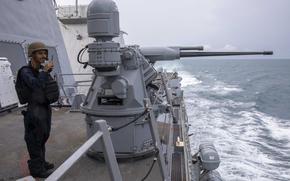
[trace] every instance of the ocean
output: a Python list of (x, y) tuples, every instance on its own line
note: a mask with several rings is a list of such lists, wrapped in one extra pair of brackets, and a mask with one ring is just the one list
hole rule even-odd
[(191, 142), (191, 146), (193, 154), (197, 150), (200, 143), (209, 141), (213, 142), (220, 155), (221, 163), (218, 170), (224, 180), (245, 181), (253, 180), (264, 181), (286, 181), (290, 180), (290, 59), (272, 59), (256, 60), (248, 59), (244, 60), (228, 59), (186, 59), (181, 61), (167, 62), (158, 63), (156, 67), (161, 66), (165, 69), (170, 70), (176, 70), (182, 78), (182, 86), (184, 90), (185, 101), (190, 124)]

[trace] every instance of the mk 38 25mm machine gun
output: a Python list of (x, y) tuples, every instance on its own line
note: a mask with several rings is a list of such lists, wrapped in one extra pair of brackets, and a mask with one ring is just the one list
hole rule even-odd
[[(156, 61), (169, 60), (174, 60), (186, 57), (221, 56), (244, 55), (269, 55), (274, 54), (270, 51), (258, 52), (204, 52), (202, 47), (140, 47), (136, 45), (121, 47), (119, 43), (113, 41), (113, 38), (119, 36), (120, 32), (119, 25), (119, 14), (116, 4), (110, 0), (94, 0), (89, 4), (87, 14), (88, 32), (89, 36), (96, 39), (93, 43), (88, 44), (85, 48), (80, 51), (79, 55), (82, 55), (86, 49), (89, 55), (89, 59), (86, 63), (81, 61), (79, 56), (78, 61), (86, 66), (91, 66), (95, 75), (91, 86), (85, 100), (81, 106), (81, 110), (86, 114), (87, 129), (88, 137), (92, 136), (96, 131), (93, 123), (95, 120), (104, 119), (112, 129), (111, 137), (117, 158), (121, 158), (142, 157), (156, 151), (156, 140), (153, 139), (150, 121), (157, 119), (162, 114), (173, 110), (169, 99), (163, 101), (160, 97), (160, 91), (170, 97), (166, 87), (166, 82), (163, 84), (156, 84), (156, 80), (162, 76), (162, 72), (158, 73), (155, 69), (153, 65)], [(91, 154), (101, 154), (102, 150), (100, 145), (96, 144), (91, 150)], [(214, 153), (205, 151), (203, 155)], [(202, 146), (202, 150), (207, 150), (206, 146)], [(208, 149), (214, 151), (210, 145)]]
[(152, 140), (148, 125), (148, 121), (144, 121), (145, 117), (144, 113), (145, 109), (143, 102), (145, 98), (151, 98), (149, 93), (148, 85), (156, 78), (157, 73), (152, 64), (157, 61), (168, 60), (174, 60), (186, 57), (217, 56), (248, 55), (269, 55), (274, 54), (270, 51), (258, 52), (203, 52), (203, 47), (140, 47), (136, 45), (130, 46), (120, 47), (119, 43), (112, 41), (113, 38), (119, 36), (120, 32), (119, 25), (119, 15), (117, 7), (113, 1), (107, 0), (94, 0), (89, 5), (87, 14), (88, 32), (90, 37), (95, 38), (95, 42), (88, 44), (89, 61), (83, 63), (93, 67), (95, 75), (92, 85), (82, 106), (82, 111), (87, 115), (86, 120), (88, 124), (88, 132), (90, 136), (95, 131), (90, 128), (91, 120), (101, 119), (105, 119), (111, 127), (117, 127), (138, 118), (138, 124), (131, 124), (119, 131), (112, 134), (112, 139), (117, 156), (132, 157), (145, 154), (152, 149)]

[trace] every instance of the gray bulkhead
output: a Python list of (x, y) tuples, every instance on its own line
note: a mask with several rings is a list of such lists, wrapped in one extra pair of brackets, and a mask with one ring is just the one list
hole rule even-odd
[[(42, 1), (28, 0), (23, 1), (15, 0), (2, 0), (0, 8), (0, 56), (8, 58), (8, 59), (11, 64), (11, 68), (14, 76), (15, 76), (19, 68), (28, 63), (27, 48), (31, 42), (40, 41), (46, 44), (49, 48), (49, 60), (53, 57), (55, 68), (51, 75), (64, 73), (71, 74), (72, 70), (70, 65), (69, 58), (67, 54), (57, 18), (55, 12), (53, 1), (49, 0), (40, 0)], [(75, 81), (73, 77), (66, 76), (60, 79), (61, 83), (68, 85), (74, 85)], [(65, 89), (67, 95), (73, 92)]]

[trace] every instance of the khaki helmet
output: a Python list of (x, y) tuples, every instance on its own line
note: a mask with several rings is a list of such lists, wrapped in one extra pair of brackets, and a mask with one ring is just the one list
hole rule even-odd
[(48, 50), (45, 44), (41, 42), (34, 42), (30, 44), (28, 48), (28, 57), (32, 57), (32, 54), (37, 51), (44, 50), (47, 52), (48, 55)]

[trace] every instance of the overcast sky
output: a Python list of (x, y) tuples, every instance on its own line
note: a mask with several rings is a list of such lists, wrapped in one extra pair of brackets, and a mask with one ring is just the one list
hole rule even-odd
[[(274, 50), (276, 56), (290, 58), (290, 0), (115, 0), (119, 10), (121, 29), (129, 34), (125, 38), (127, 44), (139, 44), (143, 46), (192, 45), (206, 45), (205, 47), (210, 50)], [(58, 5), (63, 5), (74, 4), (76, 0), (57, 0)], [(92, 0), (79, 0), (79, 4), (88, 4)]]

